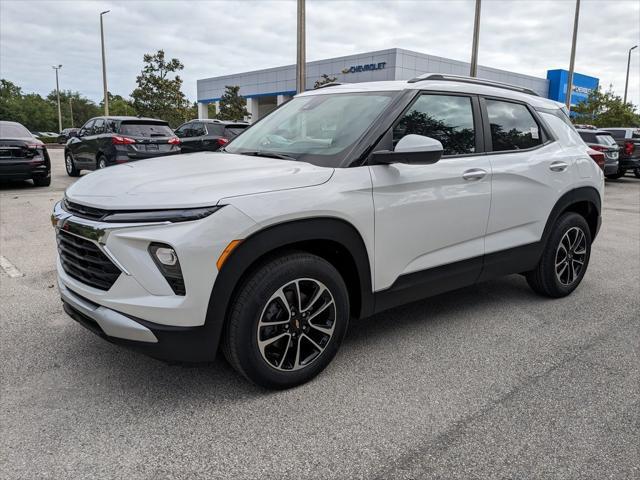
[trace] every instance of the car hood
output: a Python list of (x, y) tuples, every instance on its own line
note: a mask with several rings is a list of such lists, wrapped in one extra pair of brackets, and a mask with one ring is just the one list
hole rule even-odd
[(333, 168), (319, 167), (302, 162), (215, 152), (200, 152), (138, 161), (98, 170), (84, 176), (66, 190), (66, 195), (69, 200), (93, 207), (114, 210), (181, 208), (215, 205), (224, 198), (318, 185), (328, 181), (333, 173)]

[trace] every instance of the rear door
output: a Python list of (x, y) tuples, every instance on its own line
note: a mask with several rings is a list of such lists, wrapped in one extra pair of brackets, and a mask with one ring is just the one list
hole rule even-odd
[(493, 174), (491, 209), (485, 243), (487, 255), (520, 247), (535, 248), (535, 244), (539, 242), (551, 210), (561, 195), (571, 187), (576, 172), (574, 159), (569, 158), (560, 144), (553, 139), (534, 110), (524, 103), (498, 98), (482, 98), (481, 102), (485, 121), (486, 143)]
[[(484, 240), (491, 200), (491, 167), (486, 155), (482, 154), (483, 145), (482, 126), (478, 100), (474, 95), (422, 93), (405, 112), (392, 128), (393, 146), (405, 135), (416, 134), (432, 137), (440, 141), (444, 148), (444, 157), (435, 164), (425, 165), (392, 164), (370, 166), (375, 212), (375, 289), (379, 291), (408, 282), (424, 285), (431, 290), (443, 287), (461, 286), (473, 283), (480, 274), (484, 249)], [(435, 271), (441, 276), (440, 285), (427, 285), (429, 274)]]

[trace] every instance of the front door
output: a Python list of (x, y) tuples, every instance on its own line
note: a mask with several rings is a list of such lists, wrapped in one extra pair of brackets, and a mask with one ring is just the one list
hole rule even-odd
[[(393, 145), (406, 134), (417, 134), (431, 137), (440, 141), (444, 149), (444, 157), (433, 165), (418, 165), (398, 164), (369, 166), (372, 176), (375, 213), (375, 291), (426, 285), (421, 279), (422, 274), (429, 276), (430, 272), (437, 272), (444, 290), (473, 283), (480, 275), (491, 196), (491, 168), (488, 158), (480, 153), (483, 143), (478, 98), (463, 95), (422, 93), (393, 127)], [(431, 292), (423, 292), (426, 297)]]

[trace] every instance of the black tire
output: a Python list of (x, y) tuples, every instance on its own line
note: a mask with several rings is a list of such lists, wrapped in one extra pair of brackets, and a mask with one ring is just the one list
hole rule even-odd
[(640, 168), (635, 168), (633, 172), (634, 172), (634, 176), (637, 178), (640, 178)]
[(65, 155), (65, 168), (68, 175), (68, 176), (72, 177), (76, 177), (80, 176), (80, 170), (77, 169), (73, 157), (69, 151)]
[[(582, 216), (576, 213), (569, 212), (562, 215), (556, 223), (550, 235), (537, 267), (526, 274), (527, 283), (538, 294), (554, 298), (559, 298), (569, 295), (580, 283), (586, 272), (589, 263), (592, 239), (588, 224)], [(574, 252), (568, 252), (566, 247), (564, 250), (566, 255), (561, 254), (563, 248), (572, 242), (572, 234), (578, 229), (582, 234), (585, 242), (576, 242)], [(584, 251), (583, 255), (579, 253), (583, 245)], [(562, 248), (560, 242), (564, 242)], [(583, 261), (581, 265), (577, 262)]]
[[(345, 283), (338, 271), (324, 259), (304, 252), (291, 252), (266, 261), (250, 273), (240, 286), (230, 309), (222, 341), (222, 347), (226, 358), (233, 368), (255, 384), (272, 389), (285, 389), (307, 382), (321, 372), (331, 361), (337, 352), (346, 332), (349, 318), (349, 300)], [(281, 338), (261, 349), (258, 343), (260, 337), (264, 342), (276, 337)], [(301, 311), (295, 312), (295, 304), (302, 305)], [(327, 331), (332, 330), (331, 334), (321, 332), (318, 327)], [(283, 304), (282, 297), (289, 302), (291, 306)], [(309, 339), (317, 342), (315, 347)], [(295, 280), (300, 280), (297, 288)], [(282, 295), (276, 298), (279, 291)], [(276, 319), (276, 323), (268, 324)], [(298, 297), (296, 292), (302, 292)]]
[(96, 161), (96, 170), (103, 169), (107, 167), (108, 165), (106, 157), (101, 154), (97, 156)]
[(50, 186), (51, 182), (51, 176), (46, 176), (48, 177), (35, 177), (32, 179), (35, 186), (39, 187), (43, 187)]

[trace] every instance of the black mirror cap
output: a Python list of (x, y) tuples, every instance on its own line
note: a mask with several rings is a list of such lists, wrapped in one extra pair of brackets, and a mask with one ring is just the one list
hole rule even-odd
[(398, 163), (421, 165), (427, 165), (436, 163), (442, 158), (442, 151), (401, 151), (397, 152), (388, 150), (380, 150), (372, 153), (369, 164), (374, 165), (380, 165)]

